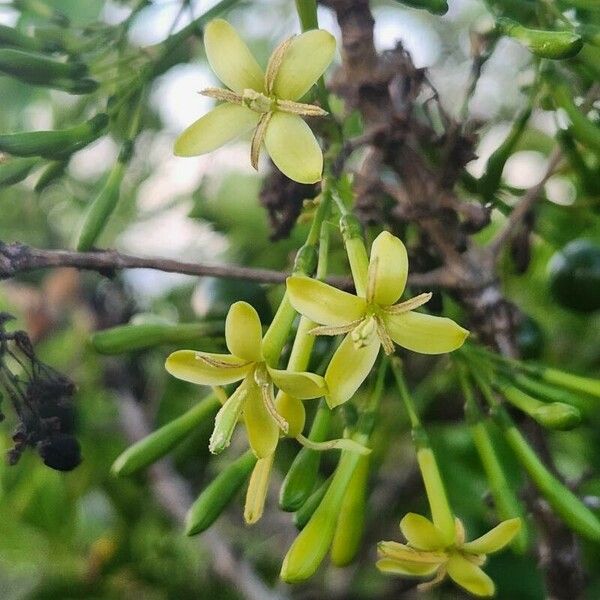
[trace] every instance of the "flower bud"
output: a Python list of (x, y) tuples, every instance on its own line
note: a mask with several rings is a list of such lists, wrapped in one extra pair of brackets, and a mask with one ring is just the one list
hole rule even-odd
[(29, 84), (50, 85), (54, 79), (77, 79), (85, 76), (88, 69), (85, 64), (77, 62), (63, 62), (50, 58), (43, 54), (8, 48), (0, 48), (0, 72)]
[(123, 476), (132, 474), (148, 466), (164, 456), (190, 434), (200, 423), (209, 418), (215, 413), (219, 405), (217, 398), (211, 394), (185, 413), (152, 433), (128, 448), (116, 459), (112, 466), (111, 470), (115, 475)]
[(37, 193), (40, 193), (63, 175), (68, 163), (67, 159), (62, 161), (51, 161), (42, 172), (35, 185), (33, 190)]
[(189, 510), (186, 517), (186, 535), (191, 536), (202, 532), (210, 527), (232, 500), (249, 476), (257, 461), (252, 452), (248, 451), (226, 467), (220, 473), (202, 492)]
[(550, 429), (563, 430), (569, 430), (578, 426), (581, 422), (581, 412), (576, 408), (568, 404), (556, 402), (557, 403), (544, 404), (536, 409), (531, 416), (541, 425)]
[(79, 235), (77, 246), (77, 251), (87, 251), (91, 249), (104, 229), (119, 200), (121, 183), (125, 174), (125, 163), (118, 161), (113, 167), (105, 184), (99, 194), (92, 202), (87, 213)]
[(339, 463), (330, 486), (327, 490), (323, 499), (307, 524), (297, 537), (285, 556), (281, 571), (281, 578), (288, 583), (294, 583), (303, 581), (311, 577), (316, 572), (327, 552), (332, 542), (338, 517), (346, 490), (359, 461), (359, 454), (344, 451)]
[(100, 137), (108, 124), (108, 115), (100, 113), (84, 123), (62, 130), (26, 132), (0, 135), (0, 151), (17, 156), (40, 156), (51, 158), (62, 156), (70, 152), (76, 145), (87, 144)]
[(223, 332), (223, 326), (222, 322), (172, 324), (166, 323), (146, 323), (122, 325), (95, 333), (91, 336), (91, 343), (95, 350), (102, 354), (112, 355), (145, 349), (164, 344), (198, 341), (200, 337), (215, 335)]
[(20, 32), (15, 28), (0, 24), (0, 48), (9, 47), (32, 51), (38, 51), (42, 50), (42, 44), (37, 40)]
[(294, 514), (293, 520), (295, 525), (298, 530), (302, 530), (306, 525), (323, 499), (331, 482), (331, 476), (316, 487), (301, 506)]
[(499, 18), (496, 23), (498, 29), (502, 34), (516, 39), (524, 45), (535, 55), (542, 58), (557, 59), (563, 59), (572, 57), (579, 53), (583, 46), (583, 42), (581, 38), (578, 34), (567, 31), (546, 31), (527, 28), (512, 20), (507, 18)]
[(21, 181), (26, 178), (29, 173), (38, 161), (36, 158), (13, 158), (0, 163), (0, 187), (10, 186)]
[(344, 567), (351, 563), (359, 550), (364, 531), (367, 503), (367, 487), (369, 472), (369, 456), (362, 456), (349, 484), (340, 511), (331, 549), (331, 562), (338, 567)]

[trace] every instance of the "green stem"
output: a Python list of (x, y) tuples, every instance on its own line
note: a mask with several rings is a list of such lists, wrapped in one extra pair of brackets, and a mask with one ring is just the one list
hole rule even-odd
[(412, 429), (414, 430), (422, 427), (413, 401), (411, 397), (402, 373), (402, 368), (399, 359), (394, 358), (390, 361), (391, 363), (392, 371), (394, 375), (400, 394), (402, 400), (404, 404), (409, 417)]
[(488, 380), (480, 372), (480, 368), (471, 368), (471, 374), (491, 408), (495, 419), (511, 449), (541, 494), (548, 502), (553, 509), (571, 529), (583, 536), (596, 541), (600, 541), (600, 520), (545, 466), (518, 429), (507, 412), (495, 396)]
[[(296, 8), (303, 32), (319, 28), (317, 10), (317, 4), (316, 0), (296, 0)], [(329, 112), (330, 112), (329, 102), (327, 90), (325, 84), (324, 79), (321, 75), (317, 82), (317, 94), (322, 107)]]
[(455, 523), (453, 511), (450, 507), (445, 488), (437, 462), (429, 441), (427, 434), (420, 421), (413, 401), (403, 376), (399, 360), (392, 358), (390, 362), (401, 396), (408, 413), (411, 424), (413, 441), (416, 447), (417, 459), (423, 480), (430, 507), (433, 522), (442, 533), (447, 544), (453, 543), (455, 539)]
[(301, 24), (302, 30), (305, 31), (318, 28), (317, 5), (316, 0), (295, 0), (296, 8)]
[[(272, 366), (276, 366), (280, 355), (289, 335), (296, 313), (290, 302), (286, 291), (271, 324), (268, 329), (263, 339), (263, 354), (268, 364)], [(293, 273), (297, 275), (305, 275), (310, 276), (314, 272), (318, 254), (317, 249), (321, 235), (321, 229), (330, 209), (331, 195), (324, 190), (305, 243), (298, 251), (296, 255)]]
[(594, 396), (600, 399), (600, 380), (576, 375), (542, 365), (525, 363), (518, 360), (503, 356), (476, 346), (470, 345), (467, 350), (471, 356), (474, 354), (485, 357), (499, 363), (503, 363), (534, 377), (541, 379), (547, 383), (560, 386), (564, 388)]
[[(468, 379), (465, 366), (457, 360), (456, 365), (460, 385), (465, 401), (465, 416), (471, 432), (472, 439), (481, 462), (488, 482), (498, 516), (501, 520), (505, 520), (517, 517), (522, 519), (524, 524), (524, 514), (520, 503), (512, 487), (509, 483), (502, 464), (496, 452), (486, 424), (484, 416), (475, 400), (472, 387)], [(522, 527), (512, 544), (519, 553), (525, 552), (528, 543), (526, 527)]]

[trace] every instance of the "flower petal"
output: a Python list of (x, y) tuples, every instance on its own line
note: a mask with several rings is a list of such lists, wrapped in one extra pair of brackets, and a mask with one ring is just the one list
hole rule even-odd
[(324, 30), (311, 30), (293, 38), (285, 53), (280, 67), (277, 73), (274, 84), (274, 94), (282, 99), (297, 100), (306, 94), (328, 67), (333, 59), (336, 47), (336, 40), (330, 33)]
[(425, 517), (415, 513), (407, 513), (400, 522), (400, 528), (402, 533), (412, 547), (419, 550), (441, 550), (444, 546), (444, 537), (440, 531), (430, 520)]
[(368, 280), (373, 282), (373, 299), (376, 304), (387, 306), (394, 304), (401, 296), (405, 289), (408, 272), (408, 258), (406, 248), (401, 240), (386, 231), (382, 231), (372, 243), (370, 258)]
[(462, 549), (470, 553), (477, 554), (487, 554), (495, 552), (499, 550), (511, 542), (512, 539), (517, 535), (521, 528), (521, 518), (513, 518), (502, 522), (484, 535), (470, 542), (463, 544)]
[(365, 346), (357, 349), (350, 335), (347, 334), (333, 356), (326, 371), (325, 380), (328, 390), (326, 398), (329, 407), (333, 408), (349, 400), (367, 377), (377, 358), (381, 344), (378, 337), (374, 335), (371, 342)]
[(325, 381), (321, 376), (308, 372), (295, 372), (267, 367), (272, 380), (276, 387), (288, 394), (299, 399), (309, 399), (321, 397), (325, 394), (326, 388)]
[(227, 315), (225, 326), (225, 336), (227, 347), (233, 355), (246, 361), (257, 362), (262, 361), (262, 329), (260, 319), (257, 312), (248, 302), (238, 301), (231, 305)]
[(244, 378), (253, 365), (245, 362), (236, 357), (230, 355), (199, 352), (191, 350), (182, 350), (172, 353), (166, 360), (165, 367), (168, 372), (179, 379), (189, 382), (202, 385), (223, 385), (235, 382)]
[(381, 559), (377, 561), (376, 566), (381, 572), (391, 574), (406, 576), (427, 576), (432, 575), (439, 569), (439, 565), (420, 564), (416, 564), (408, 562), (404, 562), (388, 559)]
[(495, 587), (494, 583), (489, 576), (482, 571), (479, 567), (462, 556), (458, 554), (452, 554), (446, 566), (448, 574), (457, 584), (476, 596), (487, 597), (494, 595)]
[(364, 314), (366, 309), (366, 303), (364, 299), (335, 288), (318, 280), (300, 276), (292, 276), (287, 279), (287, 289), (290, 301), (295, 310), (315, 322), (323, 325), (334, 326), (346, 325), (361, 318)]
[(428, 354), (437, 354), (449, 352), (461, 347), (470, 332), (449, 318), (439, 317), (413, 311), (396, 315), (384, 314), (383, 318), (389, 334), (393, 341), (403, 347), (413, 351)]
[(257, 125), (260, 115), (246, 107), (227, 103), (223, 103), (215, 108), (192, 124), (177, 138), (174, 148), (174, 153), (178, 156), (186, 157), (195, 156), (213, 151), (228, 142), (249, 131)]
[(244, 406), (244, 418), (249, 442), (253, 452), (259, 458), (263, 458), (268, 456), (274, 452), (279, 439), (279, 428), (268, 412), (266, 408), (258, 385), (254, 381), (249, 385), (248, 394)]
[(322, 180), (323, 158), (321, 149), (309, 126), (298, 115), (275, 111), (268, 125), (265, 137), (265, 145), (268, 153), (279, 170), (289, 178), (300, 183), (310, 184)]
[(245, 43), (240, 37), (235, 29), (226, 21), (222, 19), (215, 19), (206, 26), (204, 32), (204, 39), (206, 54), (211, 68), (223, 83), (232, 90), (240, 93), (247, 88), (262, 92), (264, 84), (264, 76), (263, 72)]

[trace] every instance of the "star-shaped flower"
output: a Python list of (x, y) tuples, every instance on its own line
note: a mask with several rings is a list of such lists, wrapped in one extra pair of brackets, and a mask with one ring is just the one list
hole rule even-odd
[(401, 520), (400, 529), (408, 543), (407, 545), (392, 541), (379, 542), (378, 547), (379, 559), (377, 563), (378, 569), (385, 573), (416, 577), (426, 577), (435, 576), (432, 580), (420, 585), (420, 589), (426, 589), (441, 582), (447, 575), (457, 584), (476, 596), (488, 597), (494, 594), (495, 586), (490, 577), (480, 568), (487, 560), (486, 555), (498, 551), (511, 542), (522, 526), (519, 518), (510, 519), (502, 522), (484, 535), (470, 542), (465, 542), (465, 530), (459, 518), (455, 520), (456, 528), (455, 541), (450, 545), (445, 544), (443, 534), (429, 519), (414, 513), (409, 513)]
[(209, 445), (211, 452), (219, 453), (228, 446), (238, 419), (243, 415), (251, 448), (259, 458), (271, 455), (278, 442), (280, 430), (287, 434), (289, 425), (277, 411), (274, 402), (274, 386), (293, 397), (301, 399), (318, 398), (326, 392), (323, 377), (307, 372), (293, 372), (272, 368), (264, 360), (262, 348), (262, 329), (258, 314), (250, 304), (240, 301), (231, 306), (226, 319), (225, 330), (226, 345), (232, 354), (217, 354), (186, 350), (176, 351), (168, 357), (165, 365), (168, 372), (182, 380), (202, 385), (223, 385), (242, 380), (241, 384), (222, 406), (215, 418), (215, 426)]
[(204, 39), (207, 58), (214, 72), (229, 89), (213, 88), (204, 89), (201, 94), (224, 101), (184, 131), (175, 143), (175, 154), (181, 156), (194, 156), (210, 152), (254, 128), (251, 146), (251, 164), (257, 168), (260, 149), (263, 144), (274, 163), (286, 176), (301, 183), (315, 183), (321, 179), (323, 164), (322, 151), (310, 128), (300, 116), (322, 116), (328, 113), (318, 106), (298, 102), (313, 86), (332, 61), (336, 45), (335, 39), (328, 31), (312, 30), (286, 40), (274, 50), (264, 73), (234, 28), (224, 20), (218, 19), (210, 22), (205, 28)]
[(435, 354), (453, 351), (462, 345), (469, 332), (450, 319), (413, 311), (431, 298), (431, 293), (425, 293), (401, 303), (397, 303), (405, 289), (408, 272), (408, 260), (406, 248), (401, 240), (387, 232), (382, 232), (375, 240), (372, 246), (369, 266), (366, 298), (342, 291), (320, 281), (302, 276), (293, 276), (287, 279), (288, 294), (292, 305), (298, 312), (323, 326), (313, 329), (313, 333), (319, 335), (335, 335), (348, 333), (334, 354), (325, 375), (328, 391), (327, 400), (330, 407), (335, 407), (349, 400), (367, 376), (376, 360), (381, 344), (388, 355), (394, 352), (394, 343), (413, 351), (428, 354)]

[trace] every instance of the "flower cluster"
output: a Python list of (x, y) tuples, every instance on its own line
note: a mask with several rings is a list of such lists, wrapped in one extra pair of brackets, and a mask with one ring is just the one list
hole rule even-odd
[(214, 354), (182, 349), (170, 355), (165, 368), (173, 375), (188, 382), (213, 386), (243, 381), (217, 414), (214, 432), (210, 442), (211, 452), (220, 452), (228, 446), (237, 421), (243, 415), (251, 447), (258, 457), (266, 457), (275, 450), (280, 433), (288, 434), (289, 424), (277, 410), (274, 397), (274, 386), (294, 399), (302, 400), (325, 396), (330, 407), (336, 407), (350, 399), (371, 371), (382, 345), (387, 353), (393, 353), (395, 343), (414, 351), (429, 354), (449, 352), (461, 346), (468, 335), (467, 331), (450, 319), (413, 311), (429, 300), (432, 294), (423, 294), (407, 301), (397, 303), (405, 288), (408, 271), (406, 246), (396, 237), (384, 231), (373, 243), (369, 267), (366, 298), (350, 294), (308, 277), (290, 277), (287, 282), (287, 290), (292, 306), (301, 314), (323, 326), (312, 329), (312, 335), (347, 333), (331, 360), (324, 378), (312, 373), (280, 370), (268, 364), (263, 356), (261, 323), (255, 309), (245, 302), (237, 302), (231, 306), (226, 321), (225, 334), (227, 346), (232, 354)]
[[(333, 539), (339, 512), (344, 514), (360, 504), (368, 472), (368, 460), (358, 460), (358, 454), (366, 454), (371, 429), (365, 420), (364, 431), (348, 433), (346, 439), (318, 443), (301, 435), (304, 424), (303, 400), (324, 397), (331, 410), (351, 399), (370, 373), (382, 348), (387, 355), (394, 354), (396, 346), (428, 355), (452, 352), (462, 346), (469, 332), (451, 319), (416, 311), (432, 298), (428, 292), (400, 302), (408, 281), (408, 253), (402, 241), (384, 230), (373, 242), (369, 262), (362, 239), (360, 243), (361, 268), (355, 268), (351, 250), (347, 247), (357, 291), (354, 295), (300, 273), (287, 278), (284, 305), (303, 316), (296, 340), (308, 349), (303, 361), (298, 351), (286, 370), (277, 369), (278, 354), (290, 331), (294, 312), (285, 323), (276, 317), (264, 338), (258, 314), (251, 305), (238, 301), (231, 306), (225, 322), (225, 341), (231, 354), (216, 354), (184, 349), (169, 355), (165, 367), (175, 377), (201, 385), (218, 386), (241, 382), (219, 409), (209, 447), (214, 454), (228, 447), (238, 420), (243, 420), (256, 463), (241, 458), (228, 493), (233, 493), (243, 480), (236, 474), (252, 467), (244, 517), (251, 524), (261, 516), (274, 455), (280, 435), (291, 435), (311, 449), (339, 448), (345, 451), (319, 507), (286, 556), (281, 576), (287, 581), (301, 581), (315, 572)], [(176, 140), (176, 154), (187, 156), (208, 152), (252, 129), (251, 164), (256, 168), (263, 143), (276, 166), (287, 176), (303, 184), (320, 181), (324, 159), (316, 138), (301, 116), (325, 116), (323, 108), (300, 102), (329, 65), (335, 52), (335, 40), (327, 31), (313, 30), (285, 41), (274, 51), (264, 73), (231, 25), (216, 19), (205, 28), (206, 53), (211, 66), (226, 88), (208, 88), (201, 93), (223, 102), (192, 125)], [(399, 524), (407, 544), (390, 541), (380, 542), (378, 568), (386, 573), (433, 578), (420, 587), (432, 586), (448, 576), (471, 594), (488, 597), (494, 593), (494, 583), (481, 569), (487, 555), (500, 549), (511, 541), (521, 527), (520, 518), (506, 520), (477, 540), (466, 542), (463, 526), (450, 509), (437, 464), (398, 369), (391, 363), (410, 416), (419, 461), (434, 521), (410, 512)], [(324, 377), (302, 370), (308, 363), (313, 335), (344, 336), (327, 366)], [(192, 530), (202, 530), (210, 519), (194, 517)], [(378, 376), (380, 398), (387, 363), (383, 363)], [(337, 552), (333, 553), (343, 565), (352, 552)], [(356, 488), (356, 502), (346, 502), (353, 481)], [(360, 531), (353, 516), (343, 527)], [(281, 339), (275, 353), (266, 339)], [(207, 500), (198, 499), (197, 513)]]

